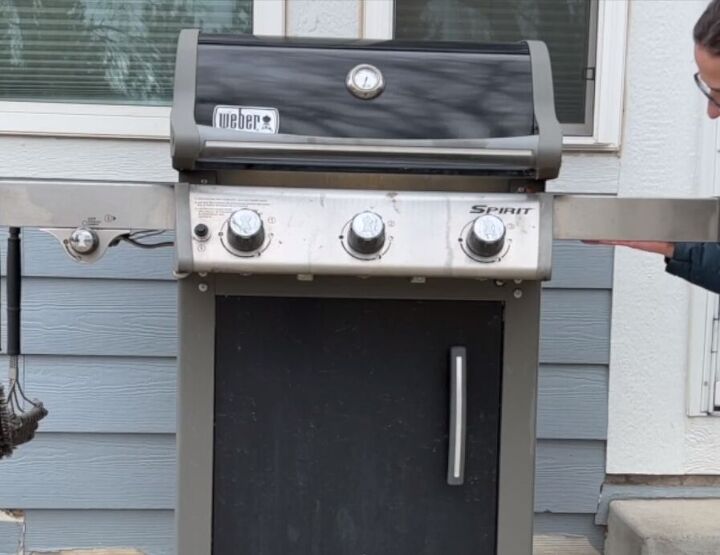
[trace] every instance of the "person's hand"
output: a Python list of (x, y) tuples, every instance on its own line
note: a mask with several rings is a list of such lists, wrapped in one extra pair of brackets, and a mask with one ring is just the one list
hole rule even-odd
[(599, 241), (582, 241), (587, 244), (596, 244), (616, 246), (624, 246), (647, 252), (656, 253), (668, 258), (672, 258), (674, 251), (674, 244), (669, 242), (643, 241), (613, 241), (601, 240)]

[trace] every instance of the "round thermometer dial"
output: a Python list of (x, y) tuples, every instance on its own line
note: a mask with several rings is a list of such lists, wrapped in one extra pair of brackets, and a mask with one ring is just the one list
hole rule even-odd
[(383, 90), (385, 85), (383, 75), (377, 67), (369, 64), (360, 64), (351, 69), (346, 78), (346, 84), (349, 91), (355, 96), (362, 99), (371, 99), (377, 97)]

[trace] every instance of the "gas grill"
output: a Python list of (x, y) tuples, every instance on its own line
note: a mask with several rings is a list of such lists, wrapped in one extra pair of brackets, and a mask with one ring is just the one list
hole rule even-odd
[(185, 31), (180, 38), (172, 120), (173, 161), (183, 183), (176, 187), (178, 271), (190, 276), (181, 285), (181, 407), (180, 433), (179, 554), (229, 553), (421, 554), (531, 553), (534, 435), (540, 280), (550, 278), (552, 238), (551, 197), (538, 194), (560, 167), (561, 134), (554, 112), (548, 53), (543, 44), (473, 45), (299, 41), (207, 36)]
[(78, 262), (95, 262), (122, 238), (136, 244), (157, 230), (174, 229), (179, 298), (179, 351), (177, 555), (286, 554), (419, 555), (531, 554), (532, 548), (533, 497), (540, 285), (551, 276), (553, 239), (634, 239), (718, 241), (720, 210), (716, 199), (611, 199), (546, 194), (545, 181), (559, 175), (562, 137), (554, 111), (550, 61), (542, 42), (501, 45), (320, 41), (203, 35), (189, 29), (180, 35), (172, 116), (172, 160), (180, 181), (172, 184), (0, 180), (0, 225), (44, 228)]

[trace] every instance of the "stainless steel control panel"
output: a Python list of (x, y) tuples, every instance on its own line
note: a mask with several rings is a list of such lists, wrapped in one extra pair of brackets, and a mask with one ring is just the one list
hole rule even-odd
[(190, 187), (189, 202), (192, 261), (192, 271), (250, 274), (270, 274), (435, 277), (443, 276), (496, 279), (548, 279), (550, 272), (552, 233), (552, 200), (544, 195), (366, 191), (325, 189), (255, 188), (201, 185)]

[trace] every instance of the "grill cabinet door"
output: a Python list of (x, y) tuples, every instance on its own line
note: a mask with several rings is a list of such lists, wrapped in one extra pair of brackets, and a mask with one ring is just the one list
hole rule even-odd
[[(217, 297), (213, 544), (213, 555), (400, 555), (474, 555), (495, 553), (502, 331), (502, 304), (495, 302), (236, 297)], [(448, 486), (450, 385), (449, 350), (459, 345), (467, 348), (467, 418), (464, 485)]]

